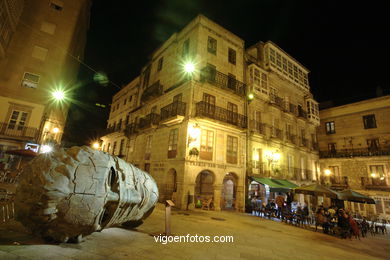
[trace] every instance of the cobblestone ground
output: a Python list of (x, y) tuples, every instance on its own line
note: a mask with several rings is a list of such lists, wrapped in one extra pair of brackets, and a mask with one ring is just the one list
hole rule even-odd
[(173, 211), (172, 218), (172, 235), (206, 235), (213, 236), (230, 235), (234, 236), (234, 243), (172, 243), (164, 244), (155, 242), (153, 234), (161, 234), (164, 230), (164, 211), (160, 207), (146, 220), (144, 224), (135, 230), (128, 230), (120, 228), (112, 228), (90, 235), (80, 244), (67, 244), (51, 245), (29, 235), (19, 223), (13, 222), (6, 225), (0, 225), (0, 259), (86, 259), (90, 260), (107, 259), (248, 259), (379, 259), (390, 259), (390, 235), (379, 235), (358, 240), (346, 240), (282, 223), (276, 222), (245, 214), (232, 212), (194, 211), (185, 212), (179, 211)]

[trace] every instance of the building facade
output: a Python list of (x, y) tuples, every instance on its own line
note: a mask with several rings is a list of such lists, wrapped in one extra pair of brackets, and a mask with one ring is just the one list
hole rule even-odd
[(363, 101), (345, 105), (322, 110), (320, 112), (321, 123), (318, 134), (320, 153), (321, 175), (321, 183), (330, 185), (333, 189), (340, 189), (349, 188), (371, 197), (376, 201), (376, 205), (370, 205), (354, 203), (348, 203), (347, 206), (352, 210), (366, 216), (374, 215), (389, 218), (390, 214), (390, 136), (390, 96), (384, 96)]
[(3, 167), (7, 167), (7, 157), (3, 152), (7, 150), (31, 148), (36, 149), (38, 145), (49, 141), (59, 143), (61, 138), (68, 110), (67, 102), (59, 103), (54, 102), (52, 95), (53, 91), (60, 90), (67, 92), (71, 91), (75, 86), (80, 58), (82, 60), (86, 38), (86, 31), (89, 25), (90, 0), (72, 0), (68, 1), (56, 0), (33, 0), (29, 1), (17, 0), (0, 0), (0, 7), (0, 144), (0, 160)]
[[(151, 55), (151, 60), (142, 70), (139, 77), (125, 87), (114, 96), (106, 133), (102, 138), (103, 142), (102, 150), (119, 156), (150, 173), (157, 181), (160, 192), (160, 200), (173, 199), (178, 206), (184, 209), (193, 206), (199, 199), (212, 198), (215, 209), (244, 209), (248, 175), (275, 176), (300, 180), (315, 180), (315, 166), (318, 161), (318, 152), (313, 151), (307, 140), (315, 131), (315, 126), (318, 121), (317, 103), (311, 98), (307, 78), (307, 70), (273, 43), (260, 44), (246, 50), (243, 40), (200, 14), (180, 32), (174, 34)], [(285, 75), (276, 65), (279, 60), (270, 50), (276, 51), (289, 61), (297, 71), (290, 80), (288, 70)], [(284, 132), (299, 134), (294, 143), (289, 142)], [(305, 111), (308, 103), (313, 108), (310, 119)], [(261, 71), (266, 76), (265, 80), (256, 74)], [(289, 111), (290, 104), (296, 107), (294, 111)], [(269, 62), (271, 58), (277, 58), (275, 64)], [(306, 139), (305, 146), (298, 142)], [(267, 159), (273, 162), (268, 164), (264, 163)]]

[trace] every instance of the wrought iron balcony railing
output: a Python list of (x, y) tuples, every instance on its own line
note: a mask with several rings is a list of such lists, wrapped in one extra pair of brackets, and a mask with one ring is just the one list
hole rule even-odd
[(257, 122), (259, 121), (252, 120), (250, 124), (251, 131), (252, 130), (253, 130), (260, 134), (266, 134), (266, 127), (265, 123)]
[(161, 109), (161, 119), (162, 121), (176, 116), (185, 116), (186, 108), (186, 103), (182, 102), (174, 102), (162, 108)]
[(299, 105), (298, 107), (298, 112), (297, 116), (303, 118), (307, 119), (307, 112), (303, 110)]
[(202, 117), (206, 117), (217, 120), (222, 122), (231, 124), (241, 128), (247, 128), (247, 117), (245, 116), (228, 110), (208, 103), (203, 101), (196, 103), (196, 116)]
[(231, 91), (236, 94), (243, 97), (246, 96), (246, 85), (242, 82), (239, 81), (234, 78), (220, 72), (209, 67), (206, 67), (201, 70), (201, 81), (203, 82), (207, 82), (222, 89), (225, 89)]
[(128, 124), (125, 129), (124, 132), (125, 136), (129, 138), (132, 135), (137, 133), (138, 132), (137, 127), (138, 126), (134, 123), (130, 123), (132, 124)]
[(142, 94), (141, 99), (142, 102), (146, 102), (163, 94), (163, 87), (158, 80), (157, 82), (146, 88)]
[(297, 106), (295, 104), (289, 103), (289, 112), (295, 114), (297, 113)]
[(320, 151), (320, 158), (332, 158), (353, 157), (362, 157), (379, 156), (390, 155), (390, 147), (382, 147), (384, 148), (372, 149), (367, 148), (355, 149), (340, 149), (332, 151)]
[(294, 135), (290, 133), (286, 133), (286, 137), (288, 141), (294, 144), (296, 144), (296, 135)]
[(280, 129), (275, 127), (271, 127), (271, 131), (272, 137), (282, 140), (283, 138), (283, 131)]
[(274, 104), (275, 105), (284, 111), (285, 109), (286, 111), (285, 107), (285, 103), (284, 99), (274, 94), (270, 94), (270, 100), (271, 104)]
[(23, 125), (4, 123), (5, 122), (0, 122), (0, 135), (2, 135), (12, 137), (17, 137), (27, 139), (36, 140), (38, 132), (38, 129), (36, 128), (23, 126)]
[(151, 113), (142, 118), (140, 118), (139, 125), (138, 124), (139, 129), (144, 129), (153, 126), (158, 125), (160, 120), (160, 115), (155, 113)]
[(373, 178), (365, 177), (361, 177), (361, 184), (363, 187), (363, 188), (371, 190), (381, 190), (390, 191), (390, 186), (386, 181), (386, 179), (381, 180), (380, 178)]

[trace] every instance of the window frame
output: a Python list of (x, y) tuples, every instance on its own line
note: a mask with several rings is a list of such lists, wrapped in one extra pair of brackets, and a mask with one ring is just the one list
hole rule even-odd
[(335, 122), (333, 121), (327, 121), (329, 122), (325, 122), (325, 130), (326, 134), (334, 134), (336, 133), (335, 128)]
[(226, 150), (226, 162), (232, 164), (237, 164), (238, 162), (238, 137), (227, 135)]
[(376, 119), (375, 114), (368, 114), (370, 115), (366, 115), (362, 116), (363, 121), (364, 129), (370, 129), (377, 128)]
[(228, 50), (228, 62), (234, 65), (236, 65), (236, 50), (233, 49), (229, 47)]
[(179, 128), (174, 128), (176, 129), (171, 129), (169, 133), (168, 144), (168, 151), (167, 155), (168, 159), (172, 158), (176, 158), (177, 154), (178, 146), (178, 132)]
[(217, 55), (217, 40), (214, 38), (210, 36), (208, 36), (207, 45), (208, 54), (209, 53), (216, 55)]

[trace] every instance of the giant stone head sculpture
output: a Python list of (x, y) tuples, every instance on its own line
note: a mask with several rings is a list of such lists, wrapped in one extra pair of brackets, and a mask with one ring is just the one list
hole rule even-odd
[(156, 183), (151, 176), (119, 158), (84, 146), (56, 150), (51, 153), (39, 155), (23, 168), (15, 200), (16, 218), (24, 225), (35, 233), (45, 238), (60, 242), (66, 242), (70, 239), (77, 240), (81, 237), (108, 227), (123, 224), (131, 225), (138, 223), (151, 214), (158, 199), (158, 191)]

